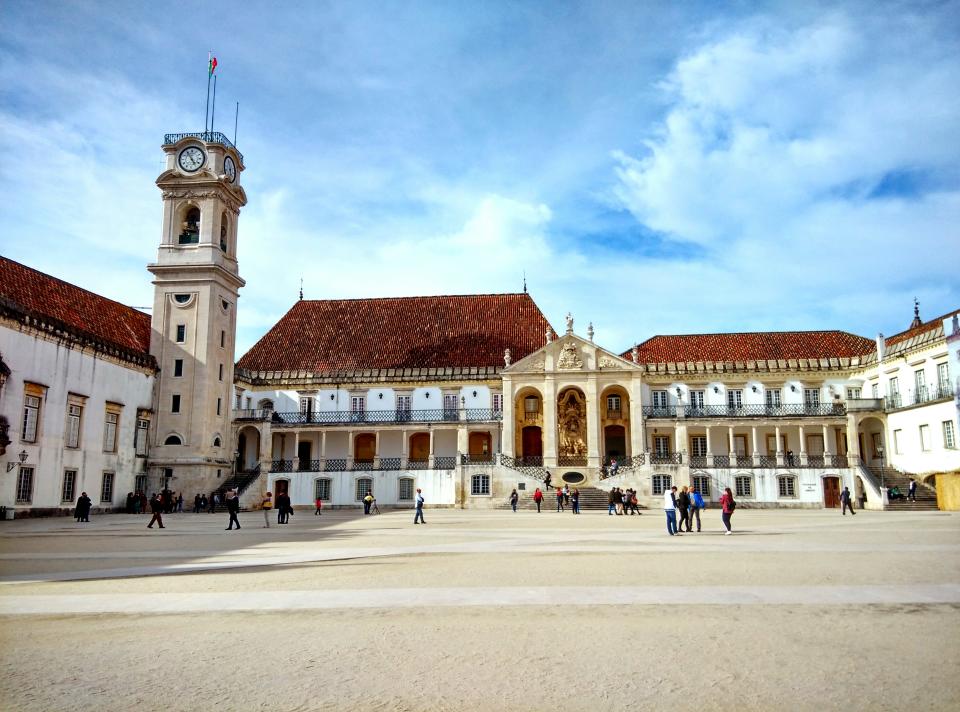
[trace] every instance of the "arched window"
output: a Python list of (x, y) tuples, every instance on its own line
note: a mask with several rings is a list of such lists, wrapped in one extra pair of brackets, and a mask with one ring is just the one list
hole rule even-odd
[(222, 443), (220, 436), (215, 436), (214, 440), (213, 441), (213, 446), (216, 447), (221, 447), (221, 443)]
[(274, 404), (272, 400), (268, 399), (261, 399), (258, 403), (258, 408), (262, 410), (274, 410)]
[(225, 254), (228, 250), (227, 246), (228, 244), (228, 219), (227, 214), (224, 210), (221, 215), (220, 232), (220, 248)]
[(752, 476), (746, 475), (741, 475), (736, 477), (735, 478), (735, 497), (753, 498), (753, 480)]
[(179, 244), (184, 245), (195, 244), (199, 243), (199, 227), (201, 216), (200, 210), (195, 206), (188, 206), (184, 213), (179, 238)]
[(179, 435), (172, 434), (167, 437), (164, 442), (164, 445), (182, 445), (182, 441)]
[(362, 501), (366, 495), (372, 491), (372, 478), (358, 478), (356, 481), (355, 498), (358, 502)]

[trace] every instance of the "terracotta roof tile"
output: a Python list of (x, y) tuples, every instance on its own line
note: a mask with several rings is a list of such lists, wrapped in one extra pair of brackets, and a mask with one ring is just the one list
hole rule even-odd
[(942, 329), (942, 323), (944, 319), (952, 318), (954, 314), (960, 313), (960, 310), (954, 310), (947, 313), (922, 323), (916, 327), (910, 328), (904, 331), (885, 338), (885, 345), (889, 347), (935, 330)]
[(141, 356), (149, 356), (151, 317), (144, 313), (33, 269), (0, 255), (0, 299), (6, 308), (51, 322), (83, 339), (88, 339)]
[(510, 348), (514, 362), (542, 346), (548, 322), (527, 293), (511, 294), (444, 296), (304, 301), (297, 302), (277, 324), (239, 360), (238, 367), (250, 371), (304, 371), (316, 374), (367, 369), (423, 369), (454, 368), (503, 367), (504, 349)]
[[(640, 363), (710, 362), (721, 362), (841, 358), (863, 355), (876, 348), (874, 341), (843, 331), (806, 331), (802, 332), (767, 332), (677, 335), (659, 335), (638, 344), (638, 359)], [(626, 359), (631, 359), (631, 350), (622, 354)]]

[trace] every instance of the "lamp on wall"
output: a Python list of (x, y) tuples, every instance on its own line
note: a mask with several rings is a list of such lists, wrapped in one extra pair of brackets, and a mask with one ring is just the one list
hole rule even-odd
[(335, 394), (331, 394), (330, 396), (330, 400), (335, 400)]
[(755, 385), (753, 385), (752, 388), (752, 392), (756, 393), (758, 391), (758, 387)]
[(797, 390), (796, 386), (795, 384), (791, 384), (790, 388), (791, 392), (796, 392)]
[(678, 398), (682, 395), (681, 394), (682, 391), (680, 386), (676, 387), (675, 391)]
[[(24, 450), (18, 455), (19, 463), (21, 464), (25, 463), (28, 458), (28, 453)], [(17, 462), (7, 462), (7, 472), (9, 472), (17, 466)]]
[(383, 394), (381, 391), (378, 395), (378, 399), (383, 399)]
[(473, 392), (472, 390), (472, 395), (475, 399), (477, 396), (477, 391), (475, 390)]
[(714, 386), (713, 389), (714, 394), (719, 393), (719, 388), (718, 386)]

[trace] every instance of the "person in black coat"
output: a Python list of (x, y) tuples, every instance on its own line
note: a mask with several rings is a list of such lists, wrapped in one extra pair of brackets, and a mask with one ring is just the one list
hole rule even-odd
[[(688, 489), (685, 485), (677, 495), (677, 509), (680, 516), (677, 528), (678, 531), (691, 531), (689, 513), (690, 501), (690, 497), (688, 493)], [(686, 527), (684, 530), (684, 523), (686, 523)]]
[(163, 524), (162, 517), (164, 506), (163, 499), (155, 493), (151, 498), (149, 503), (153, 516), (147, 528), (152, 528), (154, 522), (158, 522), (159, 528), (165, 528)]
[(92, 503), (86, 492), (82, 492), (80, 497), (78, 498), (75, 510), (76, 522), (89, 522), (89, 515)]
[(237, 516), (240, 509), (240, 504), (239, 497), (232, 491), (226, 492), (226, 507), (229, 513), (229, 525), (227, 530), (233, 529), (234, 522), (236, 524), (236, 529), (241, 529), (240, 524)]

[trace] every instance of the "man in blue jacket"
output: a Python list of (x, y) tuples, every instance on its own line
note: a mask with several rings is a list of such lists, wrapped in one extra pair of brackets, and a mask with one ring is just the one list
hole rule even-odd
[(694, 517), (696, 518), (696, 531), (701, 532), (700, 510), (705, 507), (705, 503), (697, 488), (693, 488), (691, 493), (690, 502), (690, 514), (687, 523), (687, 527), (686, 531), (690, 532)]

